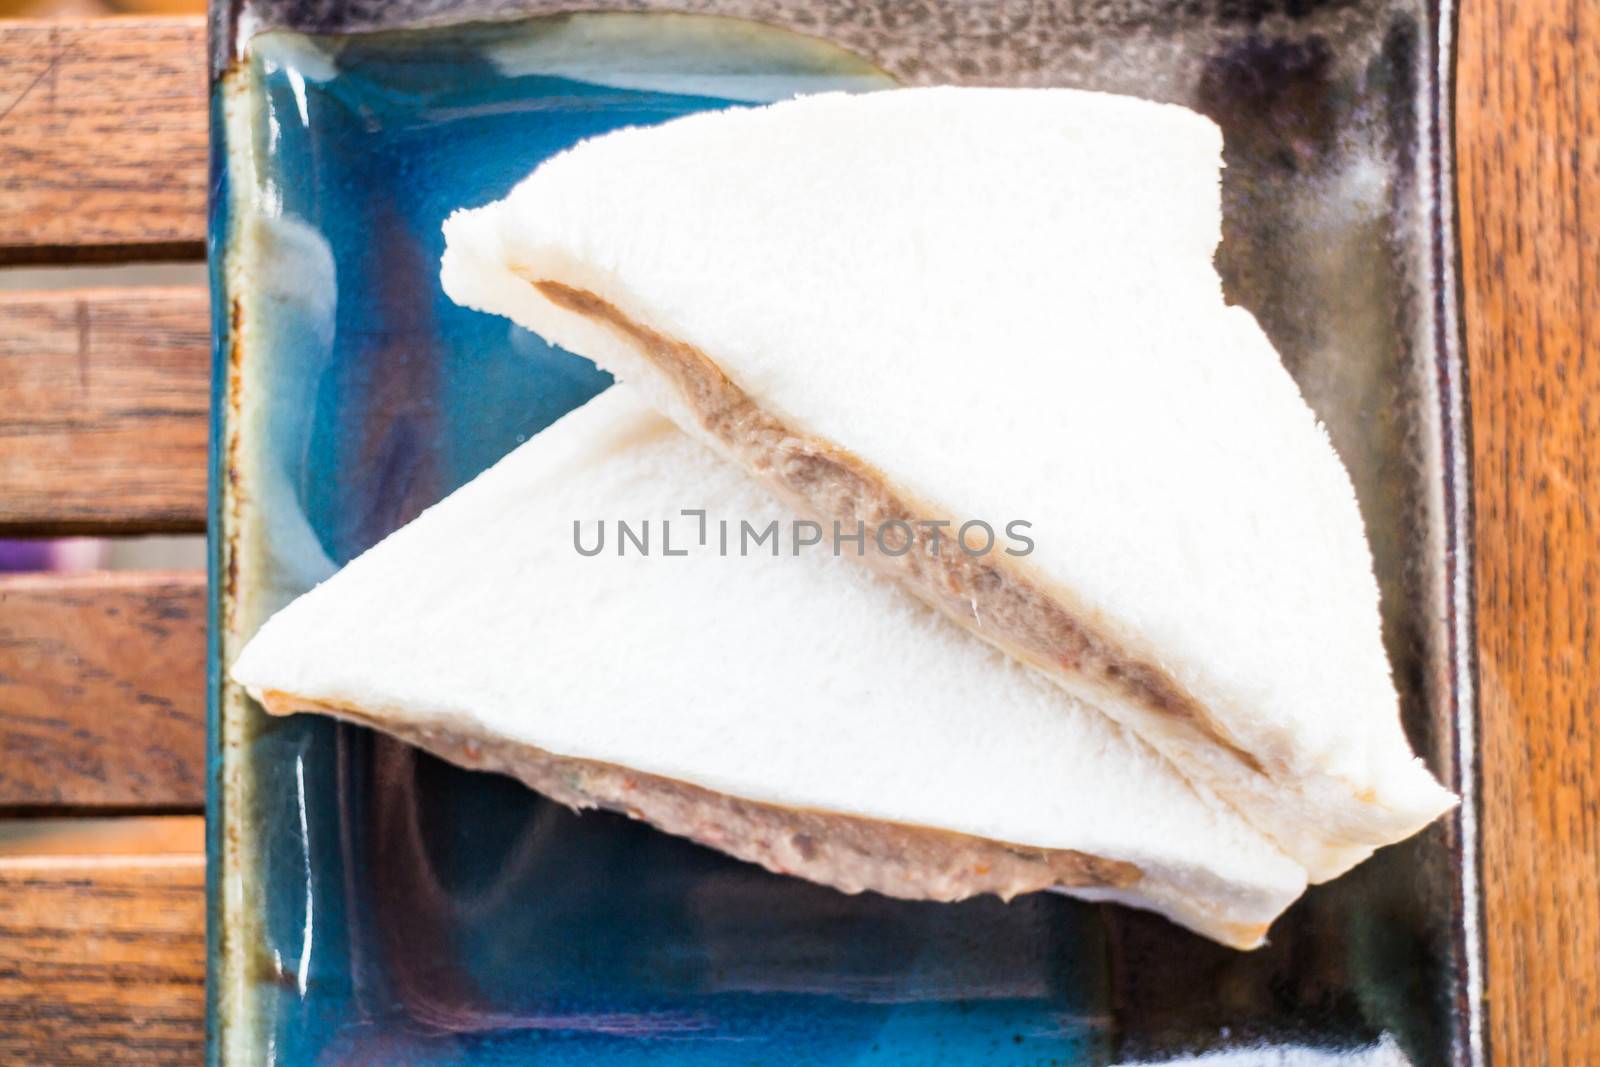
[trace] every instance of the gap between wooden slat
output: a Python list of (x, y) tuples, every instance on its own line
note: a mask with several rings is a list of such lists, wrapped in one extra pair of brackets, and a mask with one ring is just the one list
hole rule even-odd
[(0, 263), (190, 257), (203, 254), (207, 176), (207, 76), (204, 20), (200, 17), (0, 21)]
[(192, 857), (205, 852), (205, 818), (200, 815), (144, 816), (63, 818), (49, 817), (0, 818), (0, 863), (30, 863), (46, 857), (62, 862), (84, 857), (123, 860), (130, 856)]
[(200, 810), (204, 805), (205, 729), (206, 582), (200, 572), (102, 573), (0, 576), (0, 810), (19, 811), (51, 809)]
[(0, 293), (0, 534), (114, 532), (201, 531), (205, 525), (210, 366), (208, 292), (201, 286)]

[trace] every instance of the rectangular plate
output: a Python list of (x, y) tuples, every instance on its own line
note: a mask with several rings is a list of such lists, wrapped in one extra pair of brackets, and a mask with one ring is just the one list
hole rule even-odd
[[(213, 10), (215, 380), (209, 1053), (212, 1062), (538, 1063), (1106, 1063), (1220, 1049), (1369, 1049), (1372, 1062), (1481, 1062), (1465, 455), (1448, 132), (1449, 12), (1425, 2), (1012, 4), (956, 0), (592, 1), (583, 17), (542, 1), (243, 2)], [(594, 367), (503, 321), (458, 309), (438, 289), (439, 223), (451, 208), (498, 198), (542, 159), (586, 135), (708, 108), (828, 88), (871, 89), (895, 82), (1082, 86), (1181, 102), (1213, 116), (1226, 132), (1222, 269), (1229, 297), (1254, 311), (1327, 426), (1357, 485), (1377, 562), (1388, 643), (1413, 744), (1465, 800), (1459, 815), (1305, 896), (1255, 954), (1228, 951), (1144, 914), (1048, 896), (938, 906), (843, 894), (775, 876), (607, 814), (572, 815), (507, 780), (464, 772), (364, 730), (307, 717), (271, 721), (221, 678), (221, 667), (269, 613), (609, 383)]]

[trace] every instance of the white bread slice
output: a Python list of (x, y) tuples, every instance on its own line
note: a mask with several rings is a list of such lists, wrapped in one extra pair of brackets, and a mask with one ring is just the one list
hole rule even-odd
[(871, 562), (1002, 649), (1034, 665), (1145, 737), (1193, 779), (1220, 793), (1322, 881), (1425, 825), (1455, 803), (1408, 748), (1381, 638), (1377, 587), (1352, 485), (1323, 431), (1250, 313), (1225, 304), (1211, 258), (1219, 238), (1220, 131), (1185, 108), (1071, 90), (938, 89), (811, 97), (758, 109), (715, 112), (597, 138), (547, 162), (502, 201), (449, 219), (442, 283), (457, 302), (510, 317), (638, 386), (653, 404), (823, 521), (923, 520), (1029, 522), (1036, 549), (1025, 558), (932, 551), (933, 530), (922, 526), (916, 551)]
[[(1149, 908), (1227, 944), (1250, 948), (1304, 887), (1304, 872), (1216, 798), (1198, 792), (1145, 744), (864, 568), (817, 549), (720, 555), (718, 519), (759, 528), (788, 516), (759, 484), (617, 387), (559, 422), (269, 620), (232, 665), (232, 677), (276, 713), (313, 709), (369, 723), (463, 764), (507, 772), (570, 806), (615, 809), (752, 862), (844, 889), (941, 900), (1052, 889)], [(574, 549), (574, 520), (592, 548), (598, 520), (652, 521), (651, 555), (616, 555), (615, 529), (603, 555), (586, 559)], [(707, 509), (707, 547), (696, 546), (697, 520), (680, 515), (682, 507)], [(672, 548), (688, 556), (663, 556), (661, 520), (672, 520)]]

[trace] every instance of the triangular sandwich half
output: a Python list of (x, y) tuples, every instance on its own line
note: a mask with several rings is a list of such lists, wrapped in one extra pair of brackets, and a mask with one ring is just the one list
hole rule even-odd
[[(568, 416), (270, 619), (232, 665), (232, 675), (272, 712), (318, 711), (373, 725), (466, 766), (506, 772), (566, 805), (615, 810), (768, 868), (841, 888), (933, 901), (1051, 889), (1148, 908), (1231, 946), (1252, 947), (1304, 886), (1304, 871), (1218, 800), (1195, 789), (1145, 744), (1036, 674), (971, 637), (885, 579), (816, 545), (795, 554), (789, 517), (759, 484), (617, 387)], [(760, 535), (776, 520), (783, 545), (767, 538), (741, 552), (744, 522)], [(607, 539), (599, 556), (593, 551), (603, 520)], [(649, 555), (638, 547), (648, 519)]]
[[(1179, 107), (1069, 90), (922, 89), (806, 98), (759, 109), (714, 112), (591, 140), (544, 164), (504, 200), (448, 221), (443, 285), (458, 302), (507, 316), (615, 372), (676, 421), (824, 522), (891, 530), (871, 562), (996, 646), (1042, 669), (1146, 738), (1194, 779), (1221, 793), (1322, 881), (1425, 825), (1454, 803), (1408, 748), (1380, 632), (1377, 585), (1352, 485), (1327, 437), (1250, 313), (1225, 304), (1211, 259), (1219, 239), (1220, 133), (1210, 121)], [(963, 524), (984, 522), (999, 542), (986, 556), (946, 550)], [(902, 539), (894, 520), (910, 523), (918, 540), (901, 555)], [(968, 543), (980, 550), (990, 533), (971, 525)], [(1034, 549), (1004, 537), (1016, 521)]]

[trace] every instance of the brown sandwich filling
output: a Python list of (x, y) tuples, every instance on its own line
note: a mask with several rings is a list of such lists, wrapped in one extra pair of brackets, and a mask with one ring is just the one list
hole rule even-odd
[(699, 349), (638, 324), (593, 292), (523, 275), (542, 295), (561, 308), (603, 324), (622, 335), (678, 388), (706, 432), (792, 503), (821, 519), (854, 530), (859, 521), (868, 529), (907, 529), (911, 540), (908, 551), (884, 552), (869, 535), (863, 547), (872, 564), (938, 609), (1016, 658), (1081, 676), (1090, 683), (1187, 726), (1255, 772), (1265, 773), (1255, 756), (1238, 745), (1205, 708), (1158, 666), (1126, 656), (1107, 636), (1060, 605), (1017, 568), (990, 556), (938, 548), (938, 531), (922, 524), (946, 520), (959, 529), (956, 518), (923, 513), (891, 488), (883, 474), (854, 455), (819, 437), (798, 433), (761, 408)]
[(1059, 887), (1130, 888), (1143, 876), (1137, 865), (1070, 850), (1029, 848), (943, 830), (744, 800), (684, 782), (593, 760), (562, 757), (523, 743), (476, 736), (445, 724), (427, 725), (375, 714), (356, 706), (304, 699), (270, 690), (262, 695), (263, 706), (276, 715), (313, 711), (376, 727), (460, 766), (508, 774), (549, 798), (575, 809), (600, 809), (618, 812), (781, 874), (794, 875), (850, 893), (870, 890), (898, 898), (952, 901), (989, 893), (1008, 899), (1020, 894)]

